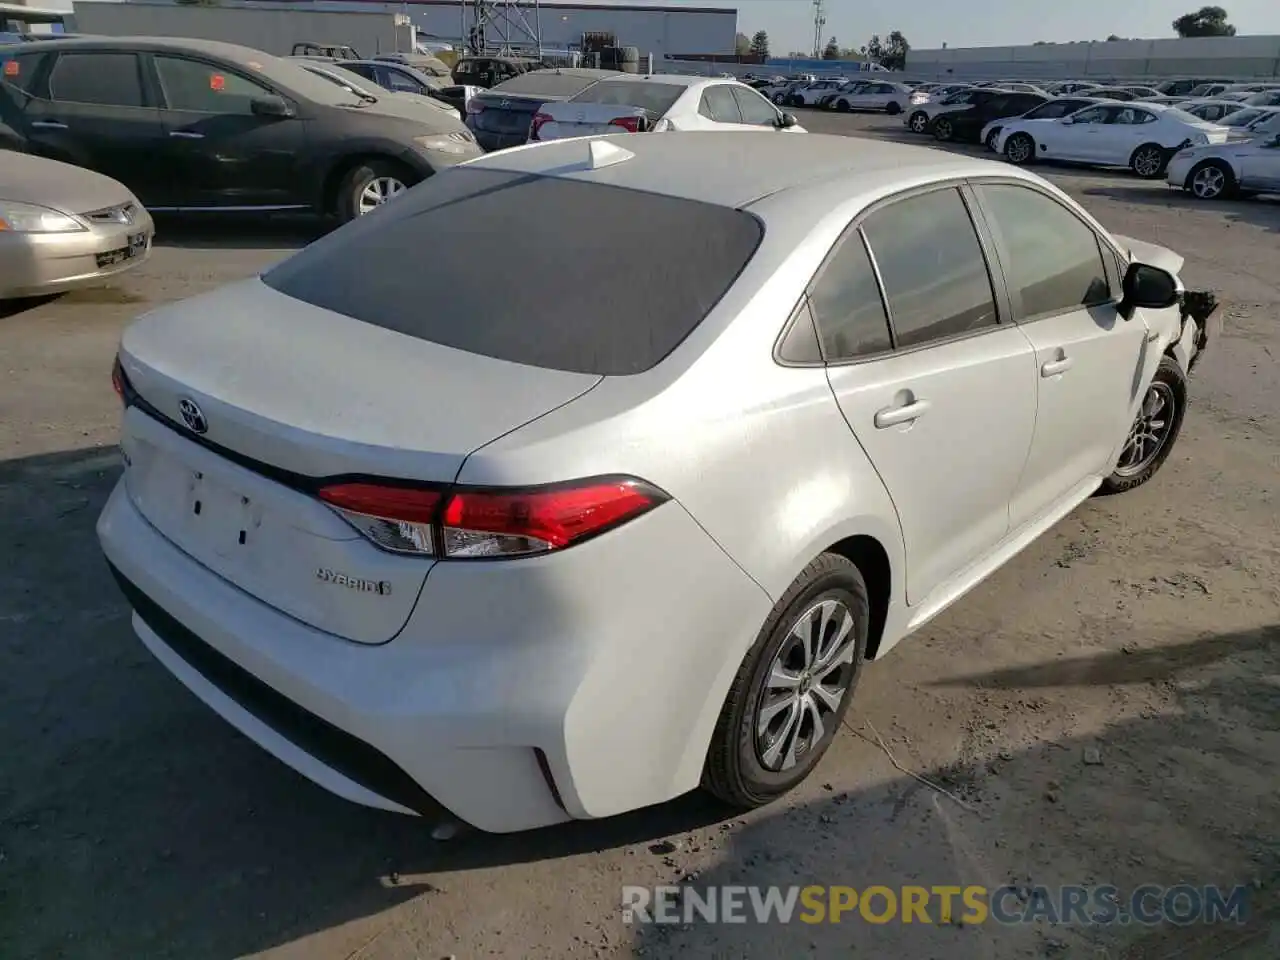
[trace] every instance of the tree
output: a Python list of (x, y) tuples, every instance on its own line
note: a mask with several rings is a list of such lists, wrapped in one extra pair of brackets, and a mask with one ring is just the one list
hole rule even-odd
[(886, 51), (880, 39), (879, 35), (873, 35), (867, 45), (863, 48), (863, 52), (869, 61), (882, 64), (882, 58), (886, 55)]
[(769, 44), (769, 38), (767, 32), (763, 30), (758, 30), (750, 40), (750, 53), (767, 59), (770, 55)]
[(894, 30), (888, 35), (887, 42), (883, 45), (879, 61), (881, 65), (891, 70), (905, 70), (910, 45), (907, 39), (900, 31)]
[(840, 56), (840, 49), (836, 38), (831, 36), (822, 52), (822, 59), (827, 60), (837, 60)]
[(1172, 26), (1181, 38), (1195, 37), (1236, 36), (1236, 28), (1227, 22), (1227, 10), (1218, 6), (1204, 6), (1197, 11), (1186, 14), (1173, 21)]
[(751, 41), (749, 37), (743, 33), (737, 33), (735, 39), (735, 54), (740, 56), (750, 53)]
[(1125, 39), (1115, 34), (1111, 34), (1107, 36), (1106, 41), (1109, 42), (1121, 41), (1121, 40)]

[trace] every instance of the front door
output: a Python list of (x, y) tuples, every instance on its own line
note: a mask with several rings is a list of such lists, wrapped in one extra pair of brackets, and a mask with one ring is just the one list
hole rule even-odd
[(22, 123), (30, 152), (93, 169), (126, 185), (144, 204), (155, 203), (164, 179), (159, 153), (164, 139), (159, 111), (145, 96), (139, 57), (133, 53), (80, 51), (58, 54), (45, 78), (29, 91), (33, 96), (22, 113)]
[(162, 116), (166, 135), (165, 159), (170, 178), (170, 205), (198, 208), (250, 208), (299, 206), (309, 203), (305, 178), (300, 172), (305, 161), (304, 122), (296, 117), (262, 116), (253, 112), (254, 99), (276, 95), (268, 86), (222, 64), (175, 55), (156, 55), (153, 59), (156, 80), (163, 100)]
[(1056, 199), (1029, 186), (992, 182), (973, 188), (994, 236), (1019, 326), (1034, 347), (1038, 400), (1034, 441), (1009, 511), (1014, 530), (1041, 515), (1092, 478), (1099, 481), (1112, 469), (1111, 459), (1130, 425), (1147, 356), (1147, 327), (1139, 315), (1127, 321), (1118, 313), (1119, 284), (1114, 252), (1092, 227)]
[[(1015, 325), (1002, 322), (983, 250), (959, 190), (944, 188), (891, 201), (866, 215), (824, 267), (809, 296), (828, 367), (829, 380), (846, 421), (892, 496), (904, 537), (908, 603), (918, 606), (938, 587), (993, 550), (1009, 531), (1009, 502), (1030, 448), (1035, 418), (1036, 379), (1030, 344)], [(881, 283), (879, 288), (866, 251), (871, 250)]]

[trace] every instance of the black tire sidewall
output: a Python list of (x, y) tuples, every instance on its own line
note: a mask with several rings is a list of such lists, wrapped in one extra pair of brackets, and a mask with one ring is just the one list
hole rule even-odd
[(950, 121), (940, 118), (933, 122), (933, 130), (936, 139), (942, 142), (948, 142), (954, 137), (954, 129)]
[(1188, 389), (1187, 376), (1174, 358), (1164, 356), (1152, 380), (1165, 382), (1171, 387), (1176, 406), (1171, 432), (1157, 457), (1139, 474), (1123, 477), (1112, 474), (1103, 481), (1102, 490), (1107, 493), (1120, 493), (1143, 485), (1157, 473), (1170, 455), (1178, 440), (1185, 416), (1187, 404)]
[(359, 199), (361, 194), (371, 181), (379, 177), (394, 177), (408, 187), (412, 187), (415, 181), (398, 165), (392, 162), (377, 160), (370, 160), (358, 164), (349, 171), (343, 179), (338, 196), (337, 211), (340, 221), (345, 222), (359, 218)]
[[(768, 802), (784, 794), (804, 780), (817, 765), (839, 731), (842, 720), (854, 697), (861, 674), (869, 627), (870, 613), (865, 584), (856, 567), (842, 557), (825, 555), (806, 571), (771, 615), (744, 663), (745, 683), (739, 690), (737, 702), (731, 704), (724, 733), (733, 739), (726, 745), (731, 752), (729, 772), (736, 792), (753, 804)], [(854, 672), (836, 715), (828, 719), (824, 739), (794, 768), (783, 773), (774, 773), (764, 769), (756, 755), (755, 734), (756, 709), (764, 692), (764, 680), (797, 617), (819, 600), (829, 597), (843, 602), (853, 615), (856, 646), (853, 662)]]
[[(1022, 133), (1017, 133), (1007, 140), (1005, 146), (1005, 156), (1008, 161), (1016, 165), (1024, 165), (1029, 163), (1034, 154), (1034, 142), (1029, 135)], [(1010, 147), (1015, 142), (1022, 142), (1020, 140), (1031, 141), (1032, 149), (1026, 158), (1022, 160), (1014, 160), (1010, 155)]]

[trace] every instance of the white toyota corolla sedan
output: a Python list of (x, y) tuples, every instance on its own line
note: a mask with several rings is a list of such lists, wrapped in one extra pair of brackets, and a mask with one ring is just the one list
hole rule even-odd
[[(1169, 457), (1184, 417), (1187, 372), (1216, 319), (1186, 305), (1170, 250), (1112, 235), (1056, 187), (1021, 169), (926, 149), (842, 138), (676, 133), (569, 140), (501, 151), (441, 173), (255, 278), (147, 314), (124, 332), (113, 377), (123, 401), (123, 475), (97, 525), (102, 548), (133, 608), (136, 633), (164, 666), (226, 720), (294, 769), (349, 800), (403, 813), (448, 811), (485, 831), (512, 831), (653, 805), (700, 786), (743, 808), (770, 802), (807, 777), (837, 734), (863, 668), (973, 588), (1098, 489), (1124, 490), (1147, 481)], [(451, 242), (422, 257), (423, 240), (446, 234)]]

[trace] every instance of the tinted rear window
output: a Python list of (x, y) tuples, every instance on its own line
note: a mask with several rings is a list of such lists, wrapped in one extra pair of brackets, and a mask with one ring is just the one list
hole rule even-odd
[(659, 114), (665, 113), (688, 88), (684, 86), (657, 82), (617, 81), (602, 81), (571, 98), (570, 102), (634, 106)]
[(320, 240), (263, 275), (265, 284), (290, 297), (413, 337), (497, 359), (565, 371), (607, 375), (636, 374), (655, 366), (693, 331), (733, 283), (760, 243), (764, 229), (752, 215), (731, 208), (590, 183), (461, 166), (433, 177), (403, 197)]
[(549, 71), (533, 71), (515, 77), (501, 83), (492, 88), (495, 93), (529, 94), (564, 97), (570, 97), (597, 81), (598, 77), (586, 77)]

